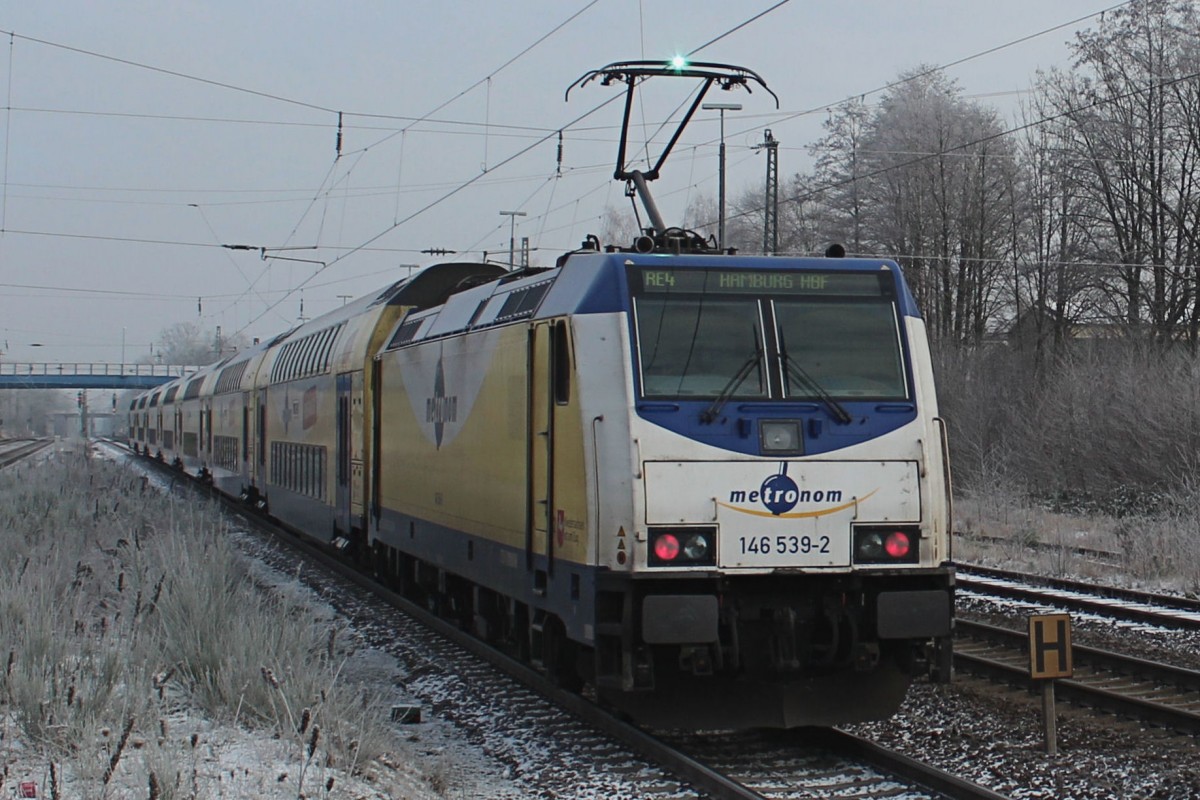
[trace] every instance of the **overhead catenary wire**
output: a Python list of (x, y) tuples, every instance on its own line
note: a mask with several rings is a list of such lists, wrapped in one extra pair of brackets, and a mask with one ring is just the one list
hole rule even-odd
[[(387, 234), (472, 185), (486, 173), (481, 173), (465, 181), (455, 188), (403, 218), (366, 240), (362, 246), (370, 245)], [(765, 10), (755, 15), (691, 51), (693, 55), (743, 28), (750, 22), (755, 21), (786, 4), (790, 0), (781, 0)], [(504, 166), (529, 152), (552, 138), (556, 134), (548, 134), (493, 166), (493, 170)], [(619, 99), (621, 95), (614, 95), (565, 125), (559, 126), (558, 130), (566, 130)], [(280, 300), (252, 319), (236, 333), (241, 333), (259, 320), (282, 300)], [(327, 263), (324, 268), (331, 267), (357, 252), (357, 247)], [(294, 289), (301, 289), (320, 272), (314, 272)]]
[[(1075, 114), (1179, 83), (1200, 79), (1200, 69), (1188, 74), (1165, 80), (1156, 81), (1153, 85), (1106, 97), (1099, 98), (1089, 103), (1070, 106), (1067, 110), (999, 131), (941, 150), (918, 156), (903, 162), (887, 165), (874, 170), (845, 179), (832, 181), (785, 200), (781, 200), (781, 204), (794, 204), (815, 198), (829, 190), (943, 157), (1056, 121)], [(757, 206), (730, 217), (740, 218), (761, 212), (763, 207)]]
[[(783, 115), (771, 124), (778, 125), (806, 115), (826, 112), (854, 99), (863, 99), (952, 68), (1001, 51), (1054, 32), (1072, 26), (1131, 4), (1134, 0), (1122, 0), (1124, 1), (1105, 8), (986, 49), (890, 82), (866, 91), (853, 94), (835, 102), (817, 105), (804, 110)], [(747, 128), (730, 134), (731, 138), (751, 132), (756, 128)]]
[[(416, 252), (416, 249), (374, 247), (369, 246), (358, 248), (365, 251), (388, 252)], [(152, 242), (160, 244), (166, 244), (170, 243), (162, 240), (136, 239), (123, 237), (97, 237), (118, 241), (122, 240), (135, 241)], [(566, 199), (561, 202), (560, 208), (577, 207), (579, 202), (576, 200)], [(345, 247), (330, 247), (330, 249), (339, 252), (346, 252), (351, 248)], [(201, 243), (193, 243), (183, 242), (180, 244), (199, 246)], [(547, 229), (544, 227), (538, 231), (539, 236)], [(51, 235), (44, 231), (34, 235)], [(581, 126), (572, 126), (572, 130), (579, 130)], [(88, 238), (75, 234), (71, 235), (80, 238)], [(992, 50), (984, 52), (991, 52), (1000, 48), (992, 48)], [(492, 172), (496, 171), (497, 167), (493, 167)], [(495, 133), (495, 128), (493, 127), (491, 132)], [(332, 109), (323, 109), (328, 111), (332, 112)], [(480, 185), (477, 181), (475, 185)], [(495, 126), (494, 121), (491, 125)], [(554, 230), (552, 227), (548, 230)]]
[[(594, 6), (598, 0), (592, 0), (564, 21), (539, 38), (534, 42), (509, 59), (497, 69), (490, 72), (487, 76), (448, 100), (444, 102), (403, 129), (399, 132), (390, 135), (365, 147), (361, 148), (357, 152), (361, 155), (387, 141), (395, 136), (408, 130), (421, 121), (449, 105), (485, 81), (490, 85), (492, 78), (501, 71), (506, 68), (540, 44), (556, 33), (587, 10)], [(269, 306), (261, 313), (245, 325), (238, 330), (239, 334), (259, 320), (267, 313), (273, 309), (278, 303)], [(403, 220), (395, 219), (393, 225), (383, 232), (385, 233), (397, 227), (416, 215), (411, 215)], [(447, 197), (451, 196), (461, 189), (470, 184), (468, 183), (444, 196), (435, 202), (440, 202)], [(302, 289), (307, 282), (317, 273), (313, 273), (310, 277), (293, 289)], [(482, 174), (486, 174), (487, 170), (487, 155), (485, 150), (485, 165)], [(531, 149), (541, 143), (545, 139), (540, 139), (527, 149)], [(384, 234), (380, 234), (368, 241), (367, 245), (376, 240)], [(339, 261), (345, 256), (336, 259), (332, 262), (323, 266), (328, 266)], [(307, 214), (307, 209), (305, 213), (301, 218), (296, 227), (298, 229), (299, 225)], [(347, 255), (358, 251), (359, 247), (346, 254)], [(421, 213), (426, 209), (422, 209), (415, 213)], [(512, 159), (508, 159), (502, 163), (507, 163)], [(485, 130), (489, 127), (485, 123)], [(486, 137), (485, 139), (485, 149), (486, 147)], [(338, 157), (341, 157), (340, 151)], [(353, 166), (347, 173), (353, 169)]]
[(2, 196), (0, 196), (0, 236), (4, 231), (7, 220), (7, 206), (9, 182), (9, 161), (11, 134), (13, 68), (14, 36), (9, 34), (8, 69), (6, 88), (5, 115), (5, 130), (3, 160), (3, 183)]

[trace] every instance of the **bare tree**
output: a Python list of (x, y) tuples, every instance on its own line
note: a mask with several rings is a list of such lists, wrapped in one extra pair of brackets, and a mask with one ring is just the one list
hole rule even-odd
[(1175, 0), (1137, 0), (1104, 16), (1097, 29), (1080, 32), (1074, 44), (1076, 71), (1068, 76), (1056, 76), (1043, 84), (1050, 105), (1063, 116), (1065, 149), (1081, 177), (1077, 187), (1088, 202), (1080, 212), (1089, 236), (1093, 260), (1114, 265), (1105, 288), (1111, 314), (1136, 332), (1145, 324), (1158, 340), (1176, 339), (1181, 324), (1197, 317), (1195, 256), (1197, 252), (1197, 160), (1200, 156), (1200, 120), (1195, 83), (1197, 16), (1192, 3)]
[(1000, 136), (1002, 129), (995, 112), (962, 99), (959, 87), (937, 70), (922, 67), (901, 76), (873, 110), (853, 101), (834, 111), (825, 125), (827, 133), (811, 150), (817, 160), (814, 175), (796, 177), (789, 204), (815, 203), (802, 217), (816, 224), (817, 233), (803, 238), (843, 241), (851, 253), (880, 253), (897, 258), (905, 267), (915, 295), (935, 337), (961, 341), (980, 342), (1005, 303), (1002, 281), (1011, 257), (1012, 237), (1011, 200), (1017, 173), (1013, 146)]
[(1059, 355), (1074, 326), (1097, 318), (1095, 266), (1086, 262), (1088, 236), (1082, 211), (1085, 205), (1078, 183), (1083, 179), (1067, 146), (1061, 124), (1028, 125), (1029, 121), (1053, 117), (1044, 93), (1036, 92), (1022, 114), (1026, 125), (1018, 146), (1020, 169), (1018, 185), (1011, 196), (1013, 343), (1018, 349), (1032, 348), (1036, 366), (1044, 363), (1047, 347)]
[(862, 144), (870, 119), (868, 110), (861, 99), (850, 101), (831, 111), (824, 125), (826, 135), (808, 150), (815, 160), (812, 177), (796, 176), (793, 183), (793, 208), (803, 210), (806, 200), (813, 203), (809, 216), (830, 240), (842, 243), (850, 253), (866, 253), (867, 218), (863, 178)]
[(640, 232), (637, 219), (633, 213), (628, 211), (624, 212), (611, 205), (606, 208), (602, 221), (601, 231), (599, 237), (602, 244), (613, 244), (626, 247), (631, 246), (635, 238)]
[(223, 334), (220, 328), (207, 332), (196, 322), (181, 322), (159, 331), (159, 353), (140, 357), (142, 362), (158, 362), (179, 365), (190, 365), (201, 366), (213, 363), (245, 347), (247, 343), (243, 335), (228, 336)]

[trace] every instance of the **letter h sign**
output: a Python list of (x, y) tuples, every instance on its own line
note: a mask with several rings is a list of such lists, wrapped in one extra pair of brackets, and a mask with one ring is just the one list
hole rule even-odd
[(1073, 673), (1071, 638), (1071, 623), (1069, 614), (1050, 614), (1029, 616), (1030, 674), (1032, 679), (1070, 678)]

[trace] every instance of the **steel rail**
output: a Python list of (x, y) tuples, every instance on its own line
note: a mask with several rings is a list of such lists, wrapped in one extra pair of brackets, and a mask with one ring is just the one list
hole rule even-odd
[(47, 447), (51, 444), (51, 440), (47, 439), (36, 439), (15, 447), (11, 448), (0, 453), (0, 469), (9, 466)]
[[(1200, 672), (1149, 660), (1080, 645), (1073, 645), (1075, 677), (1056, 680), (1056, 692), (1060, 697), (1078, 704), (1136, 719), (1191, 735), (1200, 735), (1200, 713), (1181, 706), (1196, 702), (1186, 696), (1200, 691)], [(956, 632), (998, 646), (1004, 654), (1019, 653), (1018, 658), (996, 658), (994, 653), (967, 652), (956, 645), (954, 656), (957, 665), (970, 672), (1024, 687), (1031, 685), (1028, 663), (1028, 637), (1024, 632), (961, 619), (956, 620)], [(1107, 680), (1103, 673), (1122, 678), (1127, 678), (1150, 683), (1151, 687), (1141, 686), (1142, 693), (1159, 693), (1162, 686), (1169, 686), (1182, 703), (1176, 706), (1162, 701), (1167, 698), (1152, 698), (1095, 684)], [(1092, 670), (1091, 675), (1080, 675), (1080, 667)]]
[[(998, 569), (959, 564), (956, 569), (958, 588), (1036, 603), (1053, 605), (1172, 628), (1200, 630), (1200, 601), (1193, 598), (1156, 594), (1117, 587), (1093, 585), (1080, 581), (1045, 577)], [(1114, 600), (1127, 604), (1134, 603), (1144, 607), (1113, 604)], [(1063, 592), (1075, 594), (1054, 594), (1050, 592)]]
[(822, 729), (821, 734), (830, 737), (832, 746), (859, 759), (866, 761), (889, 773), (902, 777), (934, 793), (956, 800), (1006, 800), (1005, 796), (887, 748), (883, 747), (872, 741), (838, 729)]

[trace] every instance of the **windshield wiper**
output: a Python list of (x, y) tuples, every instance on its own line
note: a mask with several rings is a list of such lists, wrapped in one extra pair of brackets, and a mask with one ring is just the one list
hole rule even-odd
[(822, 387), (817, 381), (798, 364), (793, 362), (788, 356), (783, 331), (778, 329), (780, 356), (786, 370), (788, 377), (814, 395), (825, 405), (837, 422), (847, 424), (852, 421), (852, 417), (847, 410)]
[(762, 357), (762, 349), (760, 340), (753, 325), (752, 334), (755, 350), (739, 368), (707, 409), (699, 415), (702, 423), (710, 424), (718, 418), (723, 407), (754, 370), (755, 366), (761, 363)]

